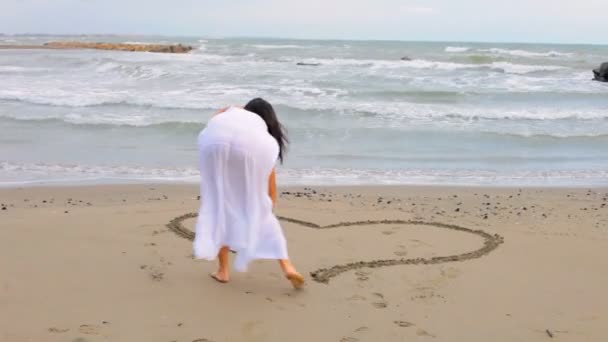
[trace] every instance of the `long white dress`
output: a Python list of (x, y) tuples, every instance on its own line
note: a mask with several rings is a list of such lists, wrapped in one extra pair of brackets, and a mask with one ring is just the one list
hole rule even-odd
[(269, 178), (278, 158), (279, 147), (276, 141), (267, 131), (267, 126), (261, 117), (243, 109), (233, 107), (212, 118), (205, 129), (199, 134), (198, 143), (201, 178), (201, 198), (202, 202), (199, 212), (194, 243), (194, 254), (196, 258), (210, 260), (215, 259), (221, 247), (226, 246), (237, 252), (235, 266), (236, 271), (246, 271), (248, 263), (254, 259), (288, 259), (286, 243), (280, 224), (272, 211), (272, 201), (269, 195)]

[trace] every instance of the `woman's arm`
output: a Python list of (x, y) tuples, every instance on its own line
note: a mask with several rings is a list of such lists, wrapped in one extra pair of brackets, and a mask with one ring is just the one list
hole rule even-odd
[(225, 107), (221, 109), (212, 115), (212, 117), (214, 117), (222, 113), (223, 113), (232, 107), (241, 108), (241, 109), (244, 107), (238, 106), (227, 106), (229, 107)]
[(273, 206), (276, 206), (277, 199), (276, 178), (276, 174), (275, 169), (273, 169), (269, 179), (269, 194), (273, 202)]

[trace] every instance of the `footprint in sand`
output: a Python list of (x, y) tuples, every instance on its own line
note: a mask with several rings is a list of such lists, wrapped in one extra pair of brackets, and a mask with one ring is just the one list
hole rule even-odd
[(387, 306), (389, 305), (385, 302), (375, 302), (371, 304), (376, 308), (381, 309), (388, 307)]
[(414, 242), (415, 245), (418, 246), (422, 245), (428, 247), (433, 247), (433, 245), (423, 241), (415, 239), (410, 239), (411, 242)]
[(163, 280), (164, 276), (164, 273), (158, 272), (151, 272), (150, 275), (151, 279), (155, 281), (159, 281)]
[(372, 303), (372, 306), (379, 309), (388, 307), (388, 303), (385, 299), (384, 301), (384, 296), (380, 293), (373, 293), (374, 296), (380, 300), (377, 301)]
[(435, 338), (436, 336), (429, 333), (423, 329), (419, 328), (416, 333), (419, 336), (426, 336), (430, 337)]
[(52, 327), (48, 329), (49, 332), (54, 333), (65, 333), (69, 331), (71, 329), (64, 328), (66, 329), (60, 328)]
[[(350, 336), (346, 336), (341, 339), (340, 342), (355, 342), (359, 341), (359, 339), (355, 337)], [(369, 328), (365, 326), (361, 326), (363, 327), (360, 327), (355, 330), (354, 331), (355, 334), (359, 333), (363, 333), (369, 330)]]
[(403, 257), (407, 255), (408, 253), (405, 245), (398, 245), (397, 247), (398, 250), (394, 252), (394, 256), (395, 255), (399, 257)]
[(440, 273), (442, 277), (452, 279), (456, 278), (460, 275), (461, 271), (455, 268), (451, 267), (448, 267), (450, 268), (440, 270)]
[(406, 321), (394, 321), (394, 323), (398, 325), (400, 327), (409, 327), (414, 326), (414, 324)]
[(159, 268), (152, 266), (153, 267), (148, 267), (148, 273), (152, 280), (155, 281), (162, 281), (164, 278), (164, 274)]
[(191, 342), (212, 342), (211, 340), (204, 338), (200, 338), (202, 339), (196, 339)]
[(398, 250), (400, 251), (396, 251), (395, 250), (394, 255), (401, 257), (407, 256), (408, 252), (404, 250)]
[(369, 277), (370, 272), (362, 271), (358, 271), (354, 274), (357, 276), (357, 280), (360, 281), (367, 281), (369, 279), (368, 275)]
[(83, 324), (84, 325), (80, 325), (79, 330), (80, 333), (88, 335), (99, 335), (99, 327), (95, 325), (91, 325)]
[(348, 298), (347, 299), (347, 300), (352, 301), (365, 301), (367, 298), (363, 296), (358, 295), (354, 295)]

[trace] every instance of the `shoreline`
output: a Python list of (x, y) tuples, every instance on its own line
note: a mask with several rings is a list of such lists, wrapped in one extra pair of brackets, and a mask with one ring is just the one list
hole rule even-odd
[[(385, 189), (389, 188), (420, 189), (431, 188), (460, 189), (493, 189), (497, 190), (520, 189), (528, 189), (581, 190), (585, 189), (608, 190), (608, 185), (604, 184), (575, 184), (571, 185), (563, 184), (546, 185), (530, 184), (499, 184), (491, 185), (483, 184), (431, 183), (409, 184), (374, 184), (370, 183), (352, 184), (327, 184), (321, 183), (317, 184), (313, 183), (309, 184), (284, 184), (278, 179), (278, 187), (285, 189), (313, 188), (360, 189), (378, 188)], [(199, 180), (193, 181), (139, 181), (127, 180), (118, 182), (112, 181), (105, 182), (84, 180), (80, 182), (69, 181), (47, 182), (48, 181), (40, 182), (35, 181), (27, 182), (0, 183), (0, 191), (4, 190), (19, 189), (48, 189), (75, 188), (87, 188), (144, 186), (169, 186), (189, 188), (194, 187), (198, 188), (199, 184)]]

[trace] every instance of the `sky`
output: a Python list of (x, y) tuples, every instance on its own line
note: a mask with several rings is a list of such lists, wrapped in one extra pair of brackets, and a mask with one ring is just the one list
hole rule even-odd
[(215, 37), (270, 37), (324, 39), (353, 39), (425, 41), (456, 41), (577, 43), (608, 44), (608, 0), (300, 0), (119, 0), (0, 0), (0, 33), (91, 34), (141, 34)]

